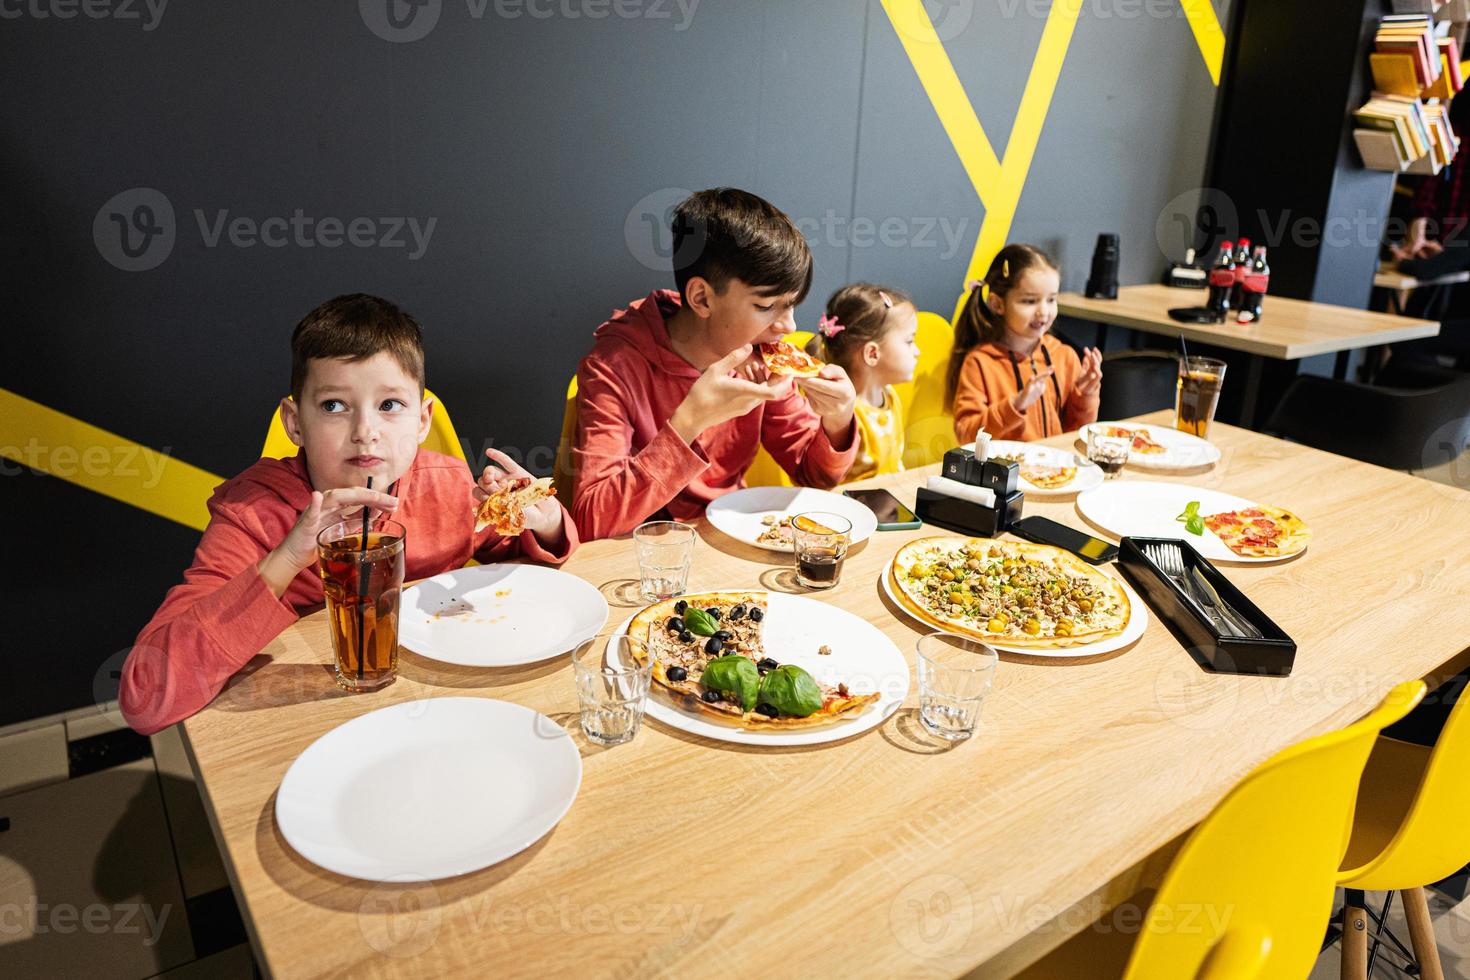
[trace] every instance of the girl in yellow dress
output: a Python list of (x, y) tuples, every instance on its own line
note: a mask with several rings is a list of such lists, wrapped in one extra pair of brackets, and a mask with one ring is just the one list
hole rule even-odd
[(903, 470), (904, 424), (901, 407), (893, 385), (911, 381), (920, 352), (916, 344), (917, 312), (909, 297), (899, 289), (867, 283), (857, 283), (841, 287), (828, 301), (817, 332), (807, 351), (845, 369), (858, 393), (855, 415), (861, 443), (856, 461), (845, 479), (849, 481)]

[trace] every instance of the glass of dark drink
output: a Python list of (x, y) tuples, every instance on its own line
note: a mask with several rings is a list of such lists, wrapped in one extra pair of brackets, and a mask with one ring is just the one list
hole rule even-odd
[(792, 522), (797, 579), (802, 586), (813, 589), (830, 588), (837, 585), (850, 541), (851, 522), (838, 514), (826, 512), (809, 512), (793, 517)]
[(318, 566), (323, 583), (335, 657), (337, 684), (350, 692), (376, 691), (395, 680), (398, 663), (398, 629), (400, 598), (405, 569), (404, 544), (406, 529), (396, 521), (381, 518), (368, 521), (365, 542), (362, 519), (343, 521), (322, 530), (318, 536)]
[(1227, 364), (1217, 359), (1190, 356), (1180, 357), (1176, 404), (1176, 429), (1206, 439), (1209, 426), (1214, 416)]
[(1114, 479), (1128, 461), (1132, 442), (1131, 436), (1113, 435), (1098, 427), (1089, 428), (1087, 435), (1087, 458), (1099, 467), (1104, 473), (1106, 479)]

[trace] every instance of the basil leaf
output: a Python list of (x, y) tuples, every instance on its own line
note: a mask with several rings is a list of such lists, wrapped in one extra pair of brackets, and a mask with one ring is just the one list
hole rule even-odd
[(737, 655), (725, 655), (714, 659), (707, 664), (701, 679), (702, 685), (708, 690), (734, 695), (744, 711), (750, 711), (755, 707), (761, 680), (757, 667), (749, 658)]
[(1186, 506), (1184, 512), (1177, 516), (1175, 520), (1181, 522), (1186, 522), (1186, 530), (1196, 534), (1202, 533), (1202, 531), (1193, 531), (1190, 522), (1198, 519), (1198, 513), (1200, 506), (1200, 501), (1189, 501)]
[(767, 674), (760, 685), (758, 700), (774, 708), (781, 714), (799, 717), (807, 717), (822, 707), (823, 700), (821, 690), (809, 673), (797, 666), (788, 664), (778, 667)]
[(684, 623), (691, 633), (701, 636), (709, 637), (715, 633), (717, 628), (713, 621), (705, 612), (691, 606), (685, 612), (683, 616)]
[(1202, 535), (1205, 529), (1205, 525), (1202, 517), (1196, 514), (1190, 516), (1185, 526), (1187, 532), (1196, 535)]

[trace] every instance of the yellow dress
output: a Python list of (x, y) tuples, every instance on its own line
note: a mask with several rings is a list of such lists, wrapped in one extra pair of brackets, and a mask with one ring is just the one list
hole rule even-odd
[(901, 403), (894, 388), (890, 385), (884, 387), (884, 402), (882, 407), (875, 407), (859, 395), (855, 408), (855, 418), (859, 432), (859, 446), (858, 455), (844, 482), (853, 481), (876, 475), (903, 471), (904, 429)]

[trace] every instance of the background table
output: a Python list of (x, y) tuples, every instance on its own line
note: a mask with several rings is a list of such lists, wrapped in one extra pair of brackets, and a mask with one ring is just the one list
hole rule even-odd
[[(1007, 976), (1157, 880), (1179, 840), (1250, 768), (1285, 746), (1359, 717), (1399, 680), (1452, 671), (1470, 661), (1469, 493), (1225, 426), (1215, 427), (1222, 463), (1189, 480), (1299, 511), (1316, 532), (1307, 554), (1281, 565), (1225, 567), (1225, 572), (1299, 642), (1295, 671), (1287, 679), (1204, 674), (1153, 615), (1144, 637), (1128, 650), (1089, 661), (1040, 661), (1003, 654), (978, 738), (949, 749), (923, 734), (916, 717), (917, 677), (906, 705), (879, 729), (824, 747), (761, 750), (710, 742), (650, 723), (632, 744), (605, 750), (579, 741), (586, 771), (578, 800), (556, 829), (524, 853), (482, 872), (430, 883), (371, 884), (331, 874), (296, 856), (273, 821), (275, 792), (287, 768), (313, 740), (344, 721), (387, 704), (428, 696), (477, 694), (530, 705), (576, 731), (576, 701), (567, 660), (496, 671), (451, 667), (405, 653), (399, 681), (375, 695), (349, 696), (334, 687), (325, 618), (309, 615), (282, 635), (203, 712), (183, 723), (194, 766), (262, 968), (279, 976), (378, 975), (728, 975), (734, 963), (751, 975), (897, 974)], [(849, 556), (839, 588), (813, 596), (877, 623), (910, 659), (921, 630), (888, 605), (877, 581), (896, 547), (924, 531), (878, 533)], [(782, 557), (737, 544), (705, 525), (691, 575), (691, 588), (792, 588)], [(586, 543), (567, 566), (609, 596), (612, 627), (631, 614), (635, 562), (627, 539)], [(1071, 500), (1036, 500), (1025, 510), (1083, 527)], [(931, 469), (878, 479), (908, 501)]]
[[(1167, 315), (1170, 308), (1204, 306), (1207, 291), (1152, 284), (1121, 286), (1116, 300), (1093, 299), (1072, 292), (1058, 296), (1058, 314), (1106, 325), (1117, 325), (1147, 333), (1200, 342), (1251, 354), (1244, 394), (1242, 424), (1252, 425), (1259, 396), (1262, 357), (1288, 361), (1330, 353), (1337, 355), (1333, 377), (1345, 378), (1349, 351), (1432, 336), (1439, 332), (1438, 322), (1267, 295), (1262, 318), (1250, 324), (1222, 323), (1193, 324), (1176, 321)], [(1105, 331), (1098, 334), (1101, 346)]]

